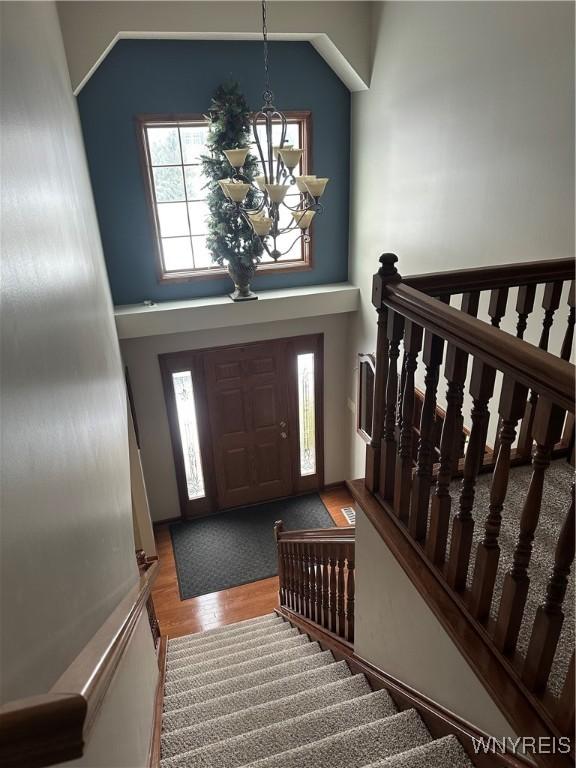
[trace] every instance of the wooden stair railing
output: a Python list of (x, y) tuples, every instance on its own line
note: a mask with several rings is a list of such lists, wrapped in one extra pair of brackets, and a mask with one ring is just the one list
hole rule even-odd
[(48, 693), (17, 700), (0, 706), (0, 765), (4, 768), (40, 768), (81, 757), (108, 689), (132, 637), (144, 609), (149, 599), (152, 586), (158, 574), (158, 562), (149, 562), (137, 582), (54, 685)]
[[(565, 729), (565, 693), (557, 698), (547, 685), (563, 621), (563, 605), (569, 572), (574, 558), (574, 501), (567, 498), (566, 517), (557, 539), (556, 554), (550, 564), (550, 582), (533, 624), (526, 659), (517, 649), (530, 587), (530, 562), (543, 499), (543, 484), (554, 451), (561, 447), (564, 456), (573, 445), (575, 368), (569, 362), (574, 330), (574, 264), (569, 259), (402, 279), (395, 267), (396, 255), (385, 254), (373, 283), (373, 301), (378, 314), (378, 336), (372, 413), (378, 417), (366, 455), (365, 485), (382, 511), (396, 522), (388, 531), (398, 531), (411, 542), (412, 551), (429, 567), (495, 659), (515, 678), (516, 699), (525, 694), (542, 715), (543, 731), (560, 735)], [(532, 462), (531, 480), (522, 505), (512, 566), (505, 576), (499, 606), (494, 605), (500, 552), (499, 539), (502, 516), (506, 514), (508, 481), (513, 464)], [(472, 514), (479, 471), (493, 470), (489, 506), (483, 513), (484, 534), (477, 548), (473, 546), (475, 521)], [(572, 281), (568, 293), (568, 319), (559, 356), (547, 352), (550, 329), (567, 280)], [(542, 330), (538, 347), (522, 339), (539, 284), (544, 282)], [(516, 336), (499, 328), (506, 311), (509, 288), (518, 287)], [(445, 404), (438, 464), (433, 465), (431, 437), (441, 395)], [(493, 454), (486, 460), (489, 416), (495, 407), (498, 425)], [(363, 494), (353, 489), (355, 497), (376, 525), (383, 523)], [(489, 290), (488, 323), (477, 318), (481, 290)], [(469, 433), (463, 461), (459, 440), (463, 423), (468, 425)], [(424, 398), (420, 409), (414, 409), (414, 390), (423, 384)], [(462, 292), (461, 310), (448, 305), (447, 298)], [(456, 475), (462, 479), (457, 496), (452, 483)], [(446, 627), (452, 619), (449, 613), (443, 617)], [(521, 439), (515, 452), (514, 443), (518, 432)], [(500, 701), (505, 710), (512, 698)], [(402, 348), (402, 369), (397, 370)]]
[(280, 606), (292, 614), (301, 616), (351, 645), (354, 640), (354, 586), (355, 566), (354, 561), (355, 527), (340, 527), (289, 531), (284, 530), (282, 521), (277, 521), (274, 528), (278, 551), (279, 597)]
[[(461, 294), (465, 297), (474, 294), (478, 297), (483, 291), (489, 291), (488, 315), (492, 326), (500, 327), (501, 321), (507, 310), (510, 289), (518, 288), (515, 309), (517, 317), (515, 337), (523, 339), (530, 318), (534, 312), (537, 288), (542, 287), (541, 307), (542, 311), (541, 326), (538, 347), (549, 352), (550, 334), (557, 312), (560, 308), (564, 285), (570, 284), (567, 297), (568, 315), (561, 348), (553, 353), (565, 360), (569, 360), (572, 351), (574, 327), (576, 319), (574, 273), (574, 259), (568, 258), (452, 271), (404, 278), (404, 284), (446, 302), (453, 296)], [(530, 463), (533, 440), (532, 428), (538, 394), (533, 390), (525, 405), (525, 411), (520, 419), (520, 428), (517, 447), (512, 451), (513, 464)], [(571, 416), (566, 421), (563, 433), (553, 455), (560, 455), (568, 451), (574, 439), (574, 420)], [(484, 462), (483, 470), (490, 469), (496, 458), (499, 438), (497, 434), (493, 454), (494, 460)]]

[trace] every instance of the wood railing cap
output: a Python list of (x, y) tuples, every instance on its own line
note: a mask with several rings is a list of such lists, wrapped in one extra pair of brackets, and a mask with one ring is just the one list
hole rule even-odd
[(355, 538), (355, 526), (340, 526), (336, 527), (323, 529), (285, 530), (278, 532), (278, 541), (283, 543), (290, 542), (317, 542), (315, 543), (327, 542), (344, 543), (353, 542)]
[(575, 263), (573, 258), (562, 259), (545, 260), (496, 265), (415, 275), (402, 278), (404, 283), (418, 290), (433, 296), (453, 295), (467, 292), (539, 284), (574, 279)]

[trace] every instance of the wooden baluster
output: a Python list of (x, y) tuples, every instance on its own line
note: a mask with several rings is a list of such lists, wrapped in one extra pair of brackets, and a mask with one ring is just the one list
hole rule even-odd
[(278, 562), (279, 595), (279, 605), (286, 605), (287, 597), (285, 581), (286, 563), (286, 555), (284, 545), (283, 543), (279, 541), (279, 534), (283, 529), (283, 523), (281, 520), (274, 523), (274, 537), (276, 542)]
[(312, 543), (310, 546), (310, 571), (311, 575), (310, 586), (310, 618), (318, 624), (320, 623), (318, 611), (318, 590), (319, 586), (318, 573), (318, 557), (317, 552), (318, 548), (317, 544)]
[(453, 471), (454, 455), (458, 451), (457, 433), (463, 401), (463, 396), (467, 365), (467, 354), (449, 344), (447, 352), (444, 375), (448, 382), (446, 396), (447, 406), (440, 443), (440, 464), (430, 510), (430, 529), (426, 544), (427, 555), (435, 564), (440, 565), (444, 562), (448, 531), (450, 519), (451, 501), (449, 489)]
[(576, 318), (575, 307), (575, 281), (573, 280), (570, 286), (568, 298), (569, 313), (567, 323), (567, 327), (561, 350), (560, 357), (565, 360), (569, 360), (571, 356)]
[(310, 568), (310, 556), (309, 545), (307, 544), (302, 544), (303, 564), (303, 588), (304, 610), (303, 614), (306, 618), (310, 618), (310, 593), (311, 589)]
[(396, 406), (398, 383), (397, 361), (399, 356), (399, 346), (404, 327), (404, 317), (389, 310), (387, 324), (388, 354), (388, 372), (386, 388), (384, 427), (382, 443), (379, 492), (384, 500), (392, 500), (394, 496), (394, 485), (396, 450)]
[[(516, 311), (518, 315), (518, 319), (516, 327), (516, 337), (522, 340), (527, 326), (527, 321), (529, 316), (533, 310), (535, 299), (536, 287), (535, 283), (530, 285), (519, 286), (516, 305)], [(496, 437), (493, 450), (493, 455), (498, 456), (500, 444), (500, 436), (502, 429), (502, 418), (499, 418)]]
[(408, 320), (405, 325), (404, 344), (405, 348), (404, 389), (402, 401), (402, 419), (400, 429), (399, 444), (396, 465), (394, 489), (394, 509), (398, 517), (404, 522), (408, 523), (410, 504), (410, 498), (412, 487), (412, 471), (413, 467), (412, 456), (413, 421), (415, 393), (414, 375), (417, 368), (417, 358), (422, 342), (422, 328)]
[(553, 322), (554, 315), (559, 306), (563, 287), (562, 281), (547, 283), (545, 287), (542, 306), (545, 311), (542, 326), (543, 324), (542, 333), (539, 345), (541, 349), (548, 350), (550, 332)]
[(424, 337), (423, 354), (423, 361), (426, 367), (425, 381), (425, 395), (421, 413), (417, 466), (412, 492), (409, 522), (409, 530), (413, 538), (418, 541), (423, 541), (426, 535), (430, 492), (432, 480), (433, 456), (433, 434), (436, 416), (437, 391), (440, 366), (442, 362), (444, 341), (427, 330)]
[(373, 424), (371, 440), (366, 450), (366, 462), (365, 483), (367, 488), (374, 494), (378, 490), (382, 491), (382, 483), (380, 475), (384, 442), (384, 422), (386, 410), (386, 393), (388, 374), (389, 348), (389, 342), (387, 334), (388, 320), (388, 311), (383, 302), (384, 289), (387, 283), (399, 281), (400, 277), (396, 269), (397, 255), (385, 252), (380, 258), (380, 267), (373, 279), (372, 296), (372, 302), (378, 312), (378, 328), (374, 382)]
[(328, 630), (330, 625), (329, 600), (329, 575), (328, 564), (329, 560), (325, 547), (321, 547), (319, 557), (321, 576), (321, 625)]
[(332, 547), (329, 558), (329, 591), (330, 613), (330, 618), (329, 627), (330, 631), (336, 633), (337, 629), (337, 605), (336, 598), (337, 586), (336, 567), (337, 559), (335, 547)]
[(529, 316), (533, 310), (536, 290), (536, 284), (526, 285), (518, 287), (518, 293), (516, 305), (516, 311), (518, 315), (518, 319), (516, 327), (516, 338), (523, 339), (527, 325), (527, 321)]
[(307, 547), (308, 553), (308, 582), (309, 586), (308, 599), (308, 611), (309, 609), (308, 618), (314, 622), (315, 600), (315, 589), (316, 585), (315, 580), (314, 547), (314, 546), (311, 542)]
[(545, 472), (550, 463), (552, 448), (560, 436), (564, 418), (564, 411), (544, 398), (539, 398), (534, 420), (533, 431), (536, 447), (532, 463), (532, 474), (520, 521), (520, 533), (514, 553), (512, 569), (505, 576), (494, 639), (498, 649), (504, 653), (511, 653), (515, 650), (524, 611), (530, 580), (527, 571), (532, 551), (532, 544), (539, 518), (542, 499)]
[[(542, 306), (545, 311), (542, 326), (542, 330), (539, 343), (539, 348), (546, 351), (548, 348), (550, 331), (555, 313), (559, 306), (562, 292), (562, 282), (554, 282), (545, 284)], [(517, 450), (518, 454), (524, 458), (529, 458), (532, 452), (533, 442), (533, 427), (538, 397), (537, 393), (532, 390), (526, 408), (519, 435)]]
[(322, 592), (323, 588), (323, 556), (322, 558), (323, 546), (321, 543), (316, 546), (316, 620), (318, 624), (322, 625), (323, 605), (323, 596)]
[(292, 544), (289, 542), (285, 542), (284, 547), (286, 555), (285, 572), (285, 598), (287, 607), (293, 609), (293, 595), (292, 572)]
[(291, 571), (292, 593), (292, 602), (291, 606), (293, 610), (297, 611), (299, 610), (298, 579), (298, 570), (297, 547), (296, 543), (292, 543), (290, 547)]
[(309, 578), (310, 586), (309, 601), (310, 605), (309, 612), (309, 616), (312, 621), (316, 621), (315, 615), (316, 607), (316, 591), (317, 587), (316, 576), (315, 547), (314, 543), (309, 543)]
[(298, 611), (297, 598), (297, 569), (296, 550), (296, 546), (294, 543), (290, 543), (289, 548), (290, 571), (291, 593), (290, 608), (295, 611)]
[(379, 483), (380, 458), (384, 424), (385, 400), (385, 393), (388, 368), (388, 339), (386, 333), (388, 310), (384, 307), (378, 310), (377, 340), (376, 349), (374, 381), (374, 393), (372, 417), (372, 431), (370, 443), (366, 446), (366, 461), (365, 484), (371, 493), (376, 493)]
[(400, 443), (400, 436), (402, 428), (403, 415), (402, 411), (406, 374), (406, 361), (407, 357), (405, 347), (404, 350), (400, 370), (400, 379), (397, 391), (396, 413), (395, 436), (397, 451)]
[(287, 561), (287, 557), (286, 544), (281, 543), (279, 552), (280, 556), (279, 567), (279, 593), (280, 605), (287, 605), (288, 599), (288, 594), (286, 581)]
[(501, 527), (501, 517), (507, 490), (510, 471), (511, 447), (516, 436), (516, 427), (524, 411), (527, 395), (527, 388), (506, 377), (502, 384), (499, 406), (499, 414), (501, 423), (498, 454), (491, 485), (489, 513), (485, 522), (485, 533), (482, 542), (478, 545), (470, 601), (470, 609), (473, 615), (482, 622), (488, 619), (492, 600), (500, 553), (498, 541)]
[(308, 571), (309, 593), (309, 617), (311, 621), (315, 621), (316, 580), (315, 577), (315, 557), (314, 544), (310, 543), (308, 546)]
[(354, 544), (349, 545), (347, 557), (347, 575), (346, 598), (346, 615), (347, 619), (346, 630), (346, 639), (353, 644), (354, 640), (354, 614), (355, 592), (355, 575), (354, 552)]
[(490, 296), (488, 313), (491, 319), (491, 325), (498, 328), (500, 327), (501, 319), (505, 315), (508, 297), (508, 287), (504, 288), (500, 288), (492, 289)]
[[(462, 431), (462, 410), (464, 387), (467, 370), (468, 354), (450, 344), (447, 348), (444, 377), (448, 383), (446, 395), (447, 407), (440, 442), (440, 464), (430, 510), (430, 528), (426, 543), (426, 555), (437, 565), (444, 564), (451, 509), (451, 498), (449, 489), (454, 469), (458, 464), (459, 443), (458, 438)], [(479, 300), (479, 293), (475, 292), (463, 295), (461, 310), (473, 316), (477, 315)]]
[(576, 716), (575, 709), (575, 692), (576, 688), (575, 679), (575, 656), (573, 651), (563, 688), (558, 702), (556, 722), (561, 732), (573, 739), (574, 737), (574, 724)]
[[(571, 281), (567, 302), (569, 309), (569, 313), (567, 323), (567, 327), (560, 354), (562, 359), (569, 361), (572, 353), (574, 330), (576, 320), (575, 305), (575, 280)], [(562, 438), (562, 442), (568, 447), (572, 446), (572, 452), (573, 454), (575, 419), (575, 413), (567, 413)]]
[[(453, 466), (452, 473), (455, 474), (460, 470), (460, 459), (464, 458), (467, 437), (464, 431), (464, 420), (462, 412), (460, 412), (456, 429), (457, 450), (453, 454)], [(479, 307), (480, 294), (479, 290), (474, 292), (462, 296), (461, 310), (475, 317), (477, 316)]]
[(345, 580), (344, 576), (345, 558), (345, 554), (342, 545), (337, 545), (337, 621), (337, 634), (344, 639), (345, 635), (346, 623), (345, 608)]
[(544, 692), (548, 680), (564, 619), (562, 608), (568, 584), (568, 578), (575, 554), (575, 521), (574, 484), (572, 484), (572, 496), (569, 511), (560, 531), (555, 553), (554, 567), (547, 588), (545, 601), (537, 610), (522, 675), (524, 681), (530, 689), (539, 693)]
[(471, 413), (472, 426), (464, 463), (463, 476), (459, 504), (459, 510), (453, 521), (450, 553), (446, 575), (449, 585), (458, 591), (464, 590), (466, 584), (474, 527), (472, 512), (474, 502), (476, 480), (484, 452), (485, 438), (489, 416), (488, 405), (494, 390), (496, 372), (494, 368), (485, 364), (480, 359), (474, 359), (469, 390), (474, 402)]
[(296, 609), (299, 614), (304, 615), (305, 604), (304, 601), (304, 564), (303, 553), (301, 544), (295, 543), (294, 546), (295, 570), (296, 590)]

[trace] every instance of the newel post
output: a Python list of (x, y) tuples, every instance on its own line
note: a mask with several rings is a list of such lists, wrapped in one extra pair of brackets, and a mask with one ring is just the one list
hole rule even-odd
[(284, 529), (283, 521), (275, 521), (274, 528), (274, 536), (277, 547), (278, 570), (279, 586), (279, 602), (281, 606), (286, 604), (285, 574), (286, 568), (285, 569), (286, 552), (279, 539), (279, 535)]
[(379, 483), (379, 473), (384, 424), (384, 420), (386, 401), (385, 397), (388, 374), (388, 364), (389, 342), (387, 332), (388, 310), (383, 301), (385, 287), (388, 283), (400, 281), (401, 277), (395, 266), (398, 260), (397, 255), (390, 253), (384, 253), (379, 260), (381, 266), (373, 278), (372, 293), (372, 301), (378, 316), (374, 388), (373, 417), (371, 440), (366, 449), (365, 485), (372, 494), (377, 490)]

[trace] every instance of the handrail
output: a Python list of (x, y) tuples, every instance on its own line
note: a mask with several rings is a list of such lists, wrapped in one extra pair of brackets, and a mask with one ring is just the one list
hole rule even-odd
[(459, 348), (499, 370), (570, 412), (574, 413), (574, 393), (576, 381), (573, 365), (482, 321), (421, 292), (399, 280), (382, 285), (382, 303), (409, 319), (439, 335)]
[(140, 578), (47, 694), (24, 698), (0, 706), (0, 764), (5, 768), (37, 768), (80, 757), (106, 693), (136, 627), (158, 573), (159, 566), (156, 561)]
[(405, 284), (424, 293), (435, 296), (445, 296), (469, 292), (529, 285), (568, 280), (574, 278), (575, 266), (573, 258), (551, 260), (543, 260), (528, 263), (524, 262), (416, 275), (403, 278)]
[(277, 535), (277, 541), (293, 543), (303, 543), (307, 542), (314, 543), (353, 543), (355, 539), (355, 526), (342, 526), (337, 527), (322, 529), (288, 530), (278, 530)]

